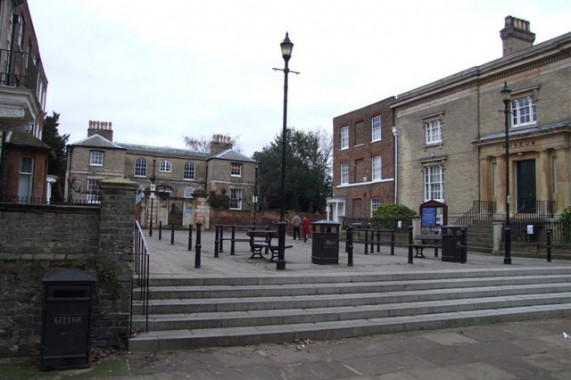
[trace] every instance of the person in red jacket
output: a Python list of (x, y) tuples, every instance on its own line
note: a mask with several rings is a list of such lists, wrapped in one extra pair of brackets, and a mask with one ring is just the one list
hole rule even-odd
[(304, 242), (308, 241), (307, 240), (308, 235), (309, 236), (311, 232), (309, 219), (307, 217), (303, 217), (302, 221), (301, 222), (301, 232)]

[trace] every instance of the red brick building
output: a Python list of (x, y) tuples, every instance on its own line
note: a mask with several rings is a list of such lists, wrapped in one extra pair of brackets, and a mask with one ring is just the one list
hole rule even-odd
[(47, 162), (52, 150), (41, 141), (45, 111), (47, 80), (43, 67), (27, 1), (0, 1), (0, 64), (0, 200), (24, 203), (36, 202), (43, 203), (49, 201), (51, 185), (47, 171)]
[(395, 137), (392, 132), (393, 120), (393, 114), (390, 106), (394, 101), (394, 96), (334, 118), (333, 140), (334, 148), (333, 196), (327, 200), (330, 220), (339, 221), (345, 218), (350, 220), (369, 219), (374, 210), (382, 203), (393, 203), (395, 191), (394, 165), (395, 151)]

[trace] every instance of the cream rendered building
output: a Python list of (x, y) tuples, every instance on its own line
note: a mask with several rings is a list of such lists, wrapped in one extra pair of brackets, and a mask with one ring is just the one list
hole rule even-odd
[(427, 85), (399, 95), (392, 107), (395, 113), (395, 126), (398, 133), (398, 202), (415, 209), (423, 202), (433, 199), (447, 203), (449, 224), (483, 201), (495, 203), (496, 220), (506, 214), (504, 106), (500, 92), (506, 82), (511, 89), (509, 124), (510, 215), (525, 213), (547, 217), (558, 214), (571, 203), (570, 166), (571, 108), (571, 32), (533, 46), (535, 35), (529, 31), (529, 22), (509, 16), (501, 33), (504, 49), (504, 57), (461, 72)]

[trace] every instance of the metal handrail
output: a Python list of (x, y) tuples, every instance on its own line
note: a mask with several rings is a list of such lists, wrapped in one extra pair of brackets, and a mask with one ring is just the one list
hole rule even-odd
[(496, 211), (496, 203), (492, 201), (486, 201), (474, 200), (471, 209), (469, 210), (456, 220), (453, 224), (468, 227), (473, 224), (474, 220), (489, 220), (493, 216)]
[(134, 271), (135, 273), (134, 280), (137, 284), (132, 284), (131, 309), (131, 331), (132, 329), (133, 303), (135, 285), (138, 287), (138, 300), (142, 301), (143, 314), (146, 318), (145, 327), (145, 331), (148, 332), (149, 314), (149, 300), (150, 296), (149, 287), (150, 252), (144, 235), (141, 226), (138, 221), (135, 221), (134, 242), (133, 248), (134, 262)]

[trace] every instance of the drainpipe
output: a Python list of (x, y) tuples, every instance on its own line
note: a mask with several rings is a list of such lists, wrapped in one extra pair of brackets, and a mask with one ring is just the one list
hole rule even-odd
[(394, 179), (395, 177), (394, 184), (394, 204), (398, 203), (398, 131), (396, 126), (392, 126), (392, 131), (394, 138)]

